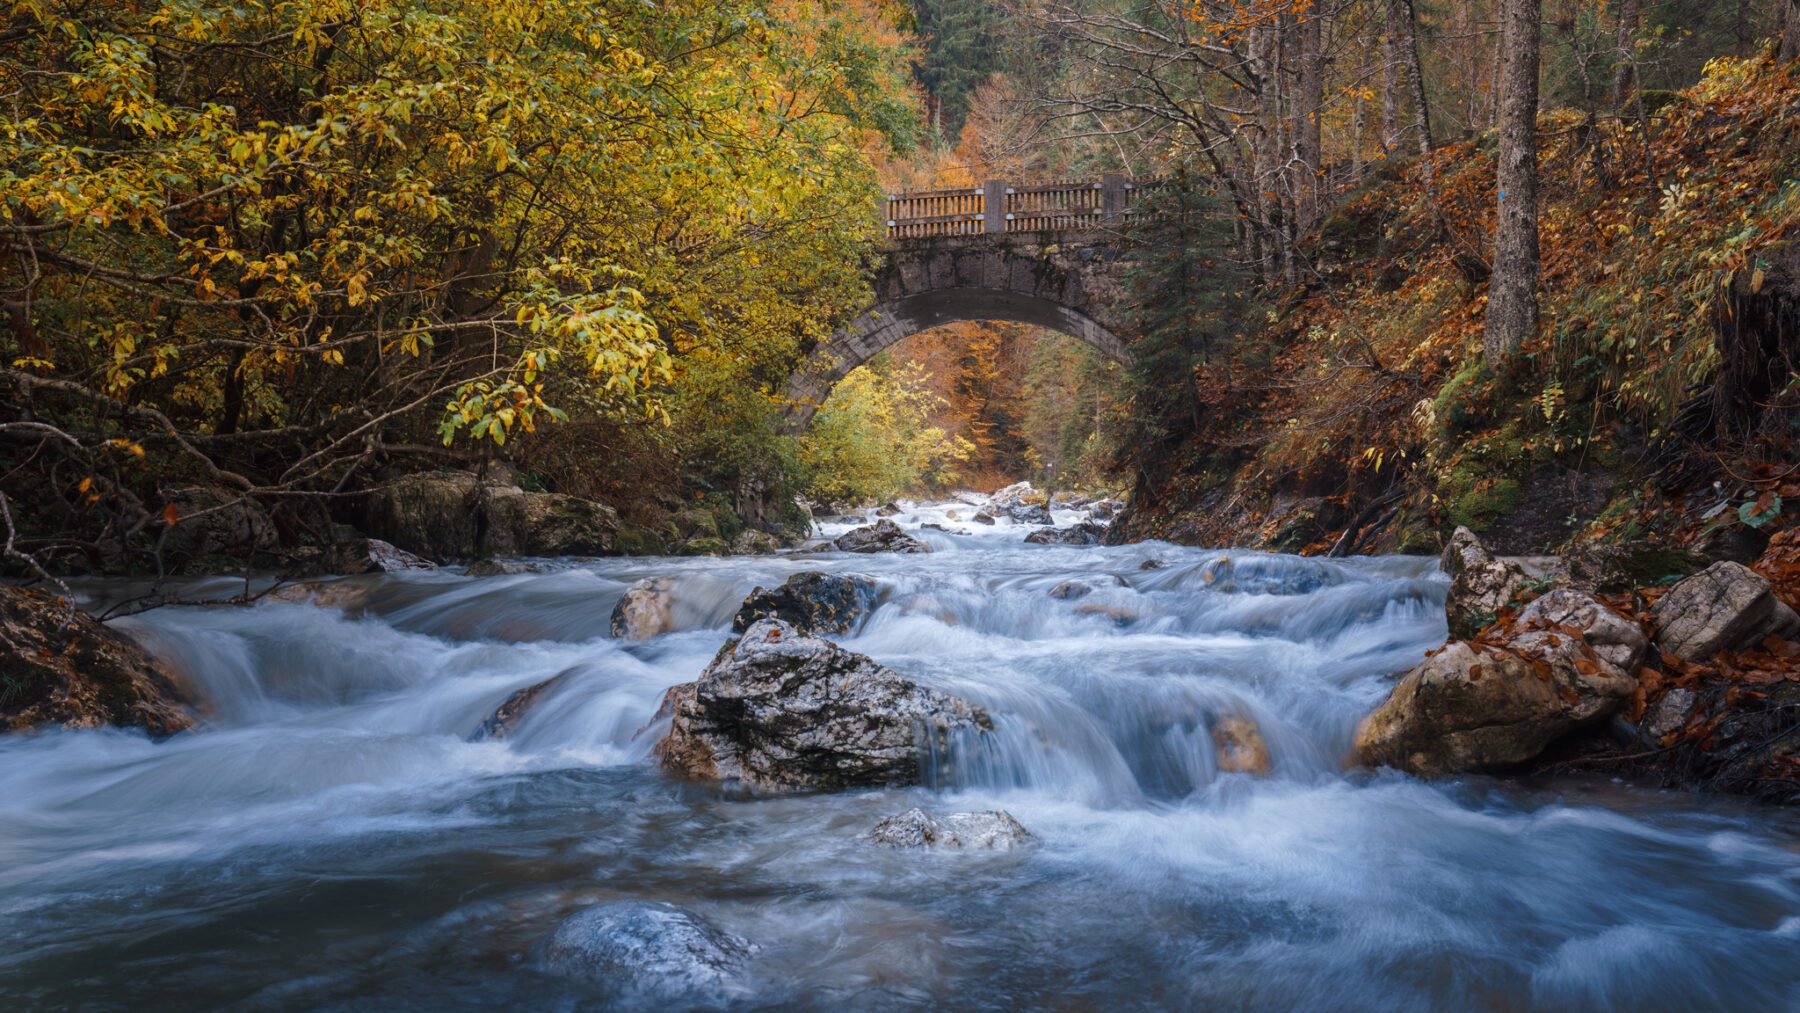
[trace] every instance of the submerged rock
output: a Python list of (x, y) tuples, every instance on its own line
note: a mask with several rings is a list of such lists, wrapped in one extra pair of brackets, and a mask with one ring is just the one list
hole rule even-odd
[(465, 575), (471, 577), (479, 577), (528, 574), (548, 572), (548, 568), (541, 564), (509, 560), (500, 560), (488, 559), (469, 564), (465, 571)]
[(987, 509), (983, 508), (972, 515), (971, 520), (982, 525), (991, 526), (997, 523), (997, 517)]
[(1452, 584), (1446, 598), (1445, 609), (1452, 639), (1467, 639), (1493, 622), (1526, 584), (1526, 575), (1518, 566), (1495, 558), (1467, 527), (1458, 527), (1443, 551), (1440, 565), (1452, 578)]
[(597, 904), (562, 921), (544, 947), (540, 963), (551, 973), (592, 981), (623, 997), (679, 1002), (729, 993), (756, 949), (748, 941), (723, 931), (693, 913), (665, 903), (625, 900)]
[(194, 719), (173, 676), (143, 648), (69, 604), (35, 591), (0, 585), (0, 731), (20, 731), (44, 726), (89, 729), (111, 726), (143, 729), (154, 736), (167, 736), (193, 727)]
[(1719, 652), (1756, 645), (1771, 635), (1788, 639), (1800, 636), (1800, 616), (1775, 596), (1769, 581), (1748, 568), (1735, 562), (1719, 562), (1671, 587), (1653, 607), (1652, 614), (1658, 626), (1656, 642), (1660, 648), (1690, 662), (1704, 662)]
[(1074, 580), (1062, 582), (1050, 589), (1048, 593), (1053, 599), (1064, 600), (1071, 600), (1085, 597), (1093, 592), (1094, 588), (1085, 582)]
[(1239, 715), (1228, 715), (1216, 719), (1209, 730), (1214, 746), (1218, 770), (1222, 773), (1246, 773), (1261, 776), (1271, 773), (1272, 764), (1268, 746), (1257, 725), (1252, 719)]
[(906, 533), (890, 520), (882, 519), (870, 525), (854, 529), (838, 537), (833, 544), (840, 551), (859, 553), (893, 552), (902, 553), (922, 553), (931, 551), (926, 544)]
[(672, 688), (662, 704), (672, 721), (668, 732), (655, 749), (667, 771), (690, 776), (740, 780), (759, 787), (836, 789), (872, 785), (911, 785), (919, 781), (921, 745), (946, 746), (951, 732), (979, 732), (992, 728), (986, 711), (949, 694), (918, 685), (867, 658), (819, 638), (803, 635), (779, 619), (761, 619), (723, 648), (697, 681)]
[(310, 581), (279, 586), (267, 592), (266, 597), (270, 600), (339, 609), (352, 618), (359, 617), (366, 608), (372, 587), (368, 582), (347, 579)]
[(1584, 593), (1565, 589), (1545, 596), (1530, 604), (1493, 642), (1452, 642), (1403, 676), (1387, 700), (1358, 726), (1355, 753), (1364, 764), (1392, 766), (1418, 775), (1439, 775), (1494, 768), (1531, 760), (1567, 731), (1608, 716), (1633, 697), (1639, 685), (1634, 674), (1648, 643), (1639, 626)]
[(733, 619), (733, 632), (742, 633), (759, 619), (772, 618), (784, 621), (804, 635), (838, 634), (850, 632), (874, 604), (876, 582), (868, 577), (807, 571), (791, 575), (782, 586), (771, 589), (757, 588), (745, 600)]
[(662, 576), (639, 579), (627, 588), (611, 614), (611, 628), (613, 636), (618, 639), (641, 640), (673, 631), (675, 627), (673, 590), (676, 582), (673, 577)]
[(481, 741), (508, 738), (525, 715), (550, 688), (560, 681), (562, 676), (558, 675), (523, 688), (509, 695), (470, 737), (470, 741)]
[(872, 843), (898, 848), (938, 848), (1009, 851), (1035, 841), (1034, 836), (1007, 812), (1000, 810), (955, 813), (940, 817), (916, 807), (903, 813), (884, 819), (873, 828), (867, 838)]

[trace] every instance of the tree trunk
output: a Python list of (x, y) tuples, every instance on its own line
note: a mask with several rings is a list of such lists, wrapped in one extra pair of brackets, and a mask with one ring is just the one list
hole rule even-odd
[(1800, 58), (1800, 0), (1778, 0), (1778, 23), (1780, 31), (1779, 59), (1784, 62)]
[(1751, 0), (1737, 0), (1736, 8), (1735, 31), (1736, 42), (1735, 55), (1739, 58), (1744, 58), (1749, 55), (1753, 41), (1751, 23)]
[(1382, 10), (1382, 109), (1381, 142), (1384, 153), (1391, 156), (1398, 146), (1400, 131), (1401, 74), (1400, 69), (1404, 62), (1398, 35), (1400, 18), (1397, 13), (1401, 6), (1399, 0), (1385, 0)]
[(1423, 83), (1423, 77), (1416, 28), (1416, 13), (1412, 0), (1390, 0), (1400, 9), (1400, 23), (1404, 32), (1403, 69), (1414, 107), (1414, 128), (1416, 132), (1416, 150), (1421, 156), (1428, 155), (1432, 148), (1432, 141), (1429, 110)]
[(1299, 38), (1297, 94), (1293, 107), (1296, 139), (1296, 195), (1299, 213), (1296, 231), (1303, 235), (1308, 233), (1319, 224), (1323, 163), (1321, 122), (1323, 106), (1325, 69), (1324, 15), (1317, 6), (1302, 13), (1296, 27)]
[(1537, 163), (1535, 127), (1538, 99), (1540, 24), (1539, 0), (1502, 0), (1501, 12), (1504, 53), (1500, 79), (1498, 182), (1498, 217), (1494, 263), (1485, 320), (1484, 345), (1490, 365), (1498, 369), (1536, 334), (1538, 322), (1537, 287), (1540, 265), (1536, 187)]
[(1638, 0), (1618, 0), (1617, 15), (1617, 62), (1615, 66), (1613, 89), (1615, 102), (1621, 107), (1626, 104), (1636, 86), (1636, 46), (1639, 23)]

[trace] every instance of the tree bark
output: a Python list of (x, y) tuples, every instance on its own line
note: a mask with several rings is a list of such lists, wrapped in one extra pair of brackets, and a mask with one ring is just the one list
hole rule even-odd
[(1620, 107), (1625, 105), (1637, 85), (1636, 64), (1636, 46), (1639, 23), (1638, 0), (1618, 0), (1617, 15), (1617, 62), (1615, 66), (1613, 88), (1615, 101)]
[(1780, 39), (1778, 58), (1784, 62), (1800, 58), (1800, 0), (1778, 0), (1778, 23), (1780, 31)]
[(1399, 0), (1385, 0), (1382, 10), (1382, 111), (1381, 142), (1384, 153), (1391, 156), (1398, 148), (1400, 132), (1401, 76), (1400, 69), (1404, 62), (1399, 37)]
[(1323, 162), (1321, 122), (1323, 109), (1325, 72), (1324, 15), (1318, 6), (1303, 12), (1295, 27), (1299, 37), (1299, 51), (1297, 73), (1297, 93), (1294, 103), (1296, 170), (1298, 213), (1297, 231), (1303, 235), (1309, 233), (1319, 222)]
[(1496, 250), (1485, 320), (1484, 345), (1490, 365), (1498, 369), (1537, 333), (1538, 321), (1537, 288), (1540, 264), (1536, 187), (1537, 163), (1535, 124), (1538, 101), (1540, 26), (1540, 0), (1502, 0), (1501, 12), (1504, 53), (1500, 79), (1500, 102)]
[(1429, 111), (1424, 85), (1416, 27), (1416, 11), (1412, 0), (1391, 0), (1400, 10), (1400, 23), (1404, 31), (1404, 73), (1414, 106), (1414, 127), (1416, 134), (1416, 150), (1422, 156), (1428, 155), (1432, 149), (1432, 138)]

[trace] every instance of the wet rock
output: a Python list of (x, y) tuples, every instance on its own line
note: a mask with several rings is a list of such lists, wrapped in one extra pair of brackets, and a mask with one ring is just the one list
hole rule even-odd
[(1144, 560), (1139, 566), (1140, 571), (1146, 571), (1162, 569), (1167, 567), (1168, 563), (1164, 560), (1151, 558)]
[(508, 738), (526, 714), (532, 709), (545, 692), (557, 684), (562, 677), (559, 675), (528, 686), (509, 695), (470, 737), (470, 741), (483, 741)]
[(468, 564), (464, 575), (471, 577), (480, 577), (514, 575), (548, 572), (548, 568), (541, 564), (512, 560), (501, 560), (487, 559)]
[(1467, 527), (1458, 527), (1444, 550), (1440, 561), (1442, 567), (1453, 579), (1445, 604), (1451, 639), (1468, 639), (1495, 621), (1499, 614), (1526, 585), (1526, 576), (1518, 566), (1495, 558)]
[(1054, 524), (1048, 507), (1048, 497), (1040, 491), (1035, 490), (1030, 482), (1019, 482), (1001, 489), (990, 497), (985, 511), (995, 516), (1008, 516), (1014, 523), (1048, 525)]
[(772, 555), (777, 553), (784, 547), (781, 539), (769, 533), (753, 529), (747, 529), (739, 534), (731, 543), (731, 553), (737, 555)]
[(784, 584), (772, 589), (756, 588), (744, 601), (733, 620), (733, 632), (742, 633), (759, 619), (772, 618), (788, 623), (803, 635), (843, 634), (852, 631), (874, 604), (877, 583), (868, 577), (809, 571), (791, 575)]
[(849, 531), (837, 538), (833, 544), (840, 551), (859, 553), (893, 552), (902, 553), (921, 553), (931, 551), (926, 544), (906, 533), (890, 520), (884, 519), (870, 525)]
[(1217, 718), (1209, 730), (1214, 746), (1218, 770), (1222, 773), (1245, 773), (1261, 776), (1271, 773), (1272, 765), (1268, 746), (1257, 725), (1252, 719), (1239, 715), (1230, 715)]
[(675, 586), (674, 578), (665, 576), (639, 579), (627, 588), (611, 614), (611, 629), (614, 637), (619, 639), (642, 640), (673, 631), (675, 627), (673, 590)]
[(1105, 526), (1089, 522), (1083, 522), (1063, 528), (1045, 527), (1034, 531), (1027, 536), (1025, 541), (1034, 544), (1053, 544), (1087, 546), (1100, 544), (1106, 533)]
[(997, 521), (997, 517), (989, 510), (983, 508), (972, 515), (971, 520), (976, 523), (988, 526), (994, 525)]
[(399, 548), (388, 542), (372, 538), (355, 538), (330, 546), (321, 560), (325, 572), (349, 575), (400, 572), (411, 570), (436, 569), (436, 564)]
[(902, 513), (902, 508), (895, 503), (890, 502), (877, 508), (874, 512), (877, 517), (891, 518)]
[(917, 784), (921, 741), (945, 747), (952, 733), (986, 731), (992, 724), (984, 710), (943, 692), (920, 686), (869, 659), (824, 640), (799, 634), (791, 625), (776, 619), (761, 619), (723, 649), (696, 682), (672, 688), (663, 705), (671, 720), (669, 731), (656, 748), (665, 769), (682, 775), (739, 780), (758, 787), (837, 789), (873, 785)]
[(1093, 504), (1089, 511), (1090, 519), (1096, 522), (1110, 522), (1122, 511), (1124, 504), (1119, 501), (1110, 499), (1103, 499)]
[(1069, 600), (1078, 599), (1093, 593), (1094, 588), (1084, 582), (1072, 580), (1059, 583), (1048, 592), (1050, 597), (1060, 600)]
[(676, 1002), (729, 995), (756, 949), (748, 941), (723, 931), (692, 913), (665, 903), (625, 900), (599, 904), (577, 913), (560, 924), (545, 945), (541, 961), (546, 970), (559, 975), (587, 980), (600, 984), (618, 997)]
[(1119, 606), (1093, 603), (1076, 606), (1075, 612), (1080, 615), (1103, 616), (1113, 621), (1116, 625), (1123, 626), (1131, 625), (1141, 618), (1138, 613), (1130, 609)]
[(172, 674), (135, 642), (61, 600), (35, 591), (0, 585), (0, 731), (19, 731), (48, 726), (82, 729), (109, 727), (140, 728), (154, 736), (167, 736), (193, 727), (194, 717)]
[(957, 510), (949, 509), (945, 511), (946, 520), (954, 521), (959, 521), (962, 519), (960, 514)]
[(1490, 631), (1482, 642), (1452, 642), (1403, 676), (1385, 703), (1363, 721), (1356, 733), (1355, 752), (1362, 763), (1386, 765), (1420, 775), (1439, 775), (1499, 767), (1531, 760), (1553, 741), (1576, 727), (1605, 718), (1634, 696), (1638, 683), (1634, 673), (1648, 645), (1642, 629), (1583, 592), (1562, 590), (1534, 601), (1501, 632)]
[(313, 605), (318, 607), (339, 609), (352, 618), (360, 616), (366, 607), (371, 588), (367, 582), (351, 580), (329, 580), (325, 581), (309, 581), (279, 586), (272, 589), (265, 596), (268, 600)]
[(881, 820), (866, 838), (872, 843), (898, 848), (938, 848), (1009, 851), (1033, 843), (1035, 837), (1007, 812), (999, 810), (955, 813), (940, 817), (915, 807), (901, 814)]
[(678, 547), (676, 554), (682, 556), (724, 556), (732, 554), (731, 546), (722, 538), (709, 535), (702, 535), (688, 539)]
[(1740, 563), (1720, 562), (1672, 586), (1651, 610), (1658, 629), (1655, 642), (1663, 650), (1691, 662), (1704, 662), (1722, 650), (1732, 650), (1755, 645), (1771, 635), (1789, 639), (1800, 636), (1800, 616), (1774, 596), (1769, 581)]
[(266, 509), (258, 502), (235, 490), (211, 486), (190, 486), (162, 492), (167, 506), (177, 519), (161, 542), (165, 561), (176, 566), (205, 562), (206, 557), (248, 560), (260, 553), (272, 552), (279, 547), (278, 533)]
[(1672, 549), (1643, 545), (1594, 543), (1577, 547), (1563, 559), (1564, 581), (1572, 588), (1604, 594), (1617, 594), (1660, 584), (1671, 578), (1685, 577), (1704, 569), (1711, 561), (1700, 553), (1684, 549)]

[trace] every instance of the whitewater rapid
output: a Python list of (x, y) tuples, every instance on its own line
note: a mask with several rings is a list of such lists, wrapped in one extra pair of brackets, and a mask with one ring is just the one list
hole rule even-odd
[[(0, 1004), (10, 1008), (594, 1008), (593, 986), (544, 973), (532, 955), (560, 919), (600, 899), (641, 898), (677, 904), (758, 945), (749, 984), (719, 1001), (736, 1009), (1800, 1009), (1800, 822), (1788, 813), (1586, 778), (1526, 786), (1477, 777), (1432, 783), (1342, 765), (1356, 721), (1388, 693), (1390, 678), (1444, 641), (1443, 578), (1429, 558), (1323, 560), (1150, 543), (1113, 548), (1024, 545), (1025, 525), (971, 525), (968, 503), (908, 504), (896, 520), (933, 547), (931, 554), (854, 556), (823, 550), (762, 558), (546, 560), (544, 572), (469, 579), (456, 569), (356, 578), (357, 610), (266, 600), (252, 607), (163, 608), (117, 623), (166, 660), (207, 704), (203, 728), (158, 744), (128, 732), (53, 733), (0, 739)], [(875, 577), (878, 606), (843, 645), (991, 710), (996, 732), (974, 752), (931, 767), (933, 784), (916, 789), (774, 796), (666, 778), (649, 761), (648, 725), (668, 687), (694, 679), (726, 638), (732, 614), (747, 592), (813, 568)], [(1036, 846), (1002, 854), (920, 853), (874, 848), (859, 838), (879, 820), (916, 804), (935, 811), (1006, 808), (1035, 834)], [(674, 577), (680, 630), (639, 644), (611, 639), (608, 618), (625, 586), (643, 576)], [(1270, 775), (1220, 774), (1206, 729), (1211, 716), (1249, 716), (1270, 746)], [(505, 741), (470, 741), (476, 727), (512, 692), (562, 674)], [(133, 593), (129, 584), (86, 585), (96, 604)], [(1075, 579), (1094, 591), (1055, 599), (1050, 589)]]

